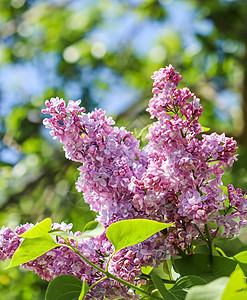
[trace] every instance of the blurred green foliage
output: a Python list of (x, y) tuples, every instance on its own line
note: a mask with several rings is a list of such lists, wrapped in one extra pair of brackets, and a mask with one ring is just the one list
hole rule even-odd
[[(233, 135), (240, 143), (239, 160), (231, 171), (227, 172), (224, 178), (226, 184), (230, 182), (246, 190), (247, 178), (246, 134), (247, 130), (247, 8), (246, 1), (224, 1), (218, 0), (184, 1), (150, 0), (136, 1), (132, 0), (70, 1), (0, 0), (0, 66), (3, 71), (10, 67), (8, 81), (15, 94), (15, 103), (3, 112), (6, 105), (4, 82), (0, 88), (1, 119), (0, 180), (0, 224), (13, 228), (21, 223), (30, 222), (34, 223), (50, 216), (54, 222), (73, 222), (75, 231), (83, 228), (85, 223), (95, 217), (74, 187), (78, 174), (76, 163), (66, 160), (60, 145), (51, 139), (43, 128), (40, 110), (43, 106), (44, 100), (56, 96), (69, 98), (74, 94), (83, 100), (83, 105), (90, 111), (95, 105), (100, 106), (105, 97), (114, 96), (112, 101), (123, 102), (120, 85), (124, 86), (126, 91), (137, 91), (130, 106), (116, 115), (117, 125), (126, 126), (129, 130), (140, 129), (151, 122), (145, 108), (151, 95), (152, 81), (150, 77), (154, 71), (171, 63), (183, 76), (183, 86), (188, 85), (202, 100), (204, 114), (201, 121), (203, 125), (219, 133), (224, 131), (229, 135)], [(0, 292), (3, 299), (24, 300), (44, 299), (44, 290), (46, 283), (31, 273), (21, 270), (10, 270), (6, 271), (0, 270)], [(19, 87), (16, 82), (15, 71), (17, 66), (23, 70), (30, 66), (38, 72), (42, 88), (32, 87), (32, 78), (25, 83), (28, 88)], [(229, 92), (243, 100), (239, 104), (221, 101), (218, 96), (222, 94), (229, 98)], [(230, 245), (232, 252), (236, 252), (246, 244), (239, 240)], [(176, 25), (176, 20), (180, 20), (180, 29)], [(103, 33), (108, 43), (101, 39)], [(6, 159), (15, 156), (15, 161)]]

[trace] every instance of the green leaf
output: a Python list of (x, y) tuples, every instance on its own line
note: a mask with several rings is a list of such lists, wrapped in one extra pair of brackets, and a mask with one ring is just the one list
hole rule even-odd
[(164, 299), (166, 299), (167, 290), (162, 280), (159, 276), (155, 275), (151, 275), (152, 280), (155, 286), (158, 290)]
[(239, 253), (232, 258), (236, 260), (239, 262), (239, 265), (244, 272), (245, 276), (247, 276), (247, 251), (243, 251)]
[(46, 234), (36, 238), (26, 239), (25, 238), (15, 252), (9, 265), (6, 269), (11, 268), (30, 261), (34, 260), (45, 253), (54, 248), (60, 246), (60, 245), (55, 242), (49, 234)]
[[(168, 275), (168, 277), (171, 281), (173, 279), (175, 280), (179, 278), (180, 278), (180, 274), (176, 273), (176, 275), (173, 267), (173, 261), (172, 263), (171, 259), (167, 259), (163, 264), (163, 269), (164, 273)], [(166, 286), (169, 290), (169, 286), (167, 285)]]
[(92, 221), (92, 222), (87, 223), (82, 234), (78, 236), (74, 236), (74, 235), (68, 232), (58, 229), (49, 231), (50, 234), (59, 236), (64, 238), (76, 240), (78, 241), (78, 240), (89, 237), (93, 237), (101, 235), (105, 230), (105, 229), (102, 224), (96, 221)]
[(243, 251), (237, 254), (233, 257), (235, 259), (239, 262), (243, 263), (247, 263), (247, 251)]
[(84, 280), (82, 286), (80, 295), (79, 296), (78, 300), (83, 300), (85, 296), (88, 292), (90, 289), (89, 285), (88, 284), (84, 278)]
[[(164, 271), (163, 263), (161, 263), (158, 267), (154, 268), (153, 269), (149, 275), (156, 275), (163, 279), (171, 279), (168, 274)], [(172, 268), (172, 265), (171, 266)]]
[(220, 299), (223, 300), (246, 300), (247, 298), (247, 291), (245, 290), (241, 291), (239, 291), (230, 295), (228, 296), (230, 297)]
[(163, 269), (164, 273), (165, 273), (170, 277), (171, 268), (172, 266), (171, 262), (167, 262), (169, 261), (167, 260), (163, 262)]
[(210, 257), (210, 255), (204, 254), (194, 254), (180, 259), (176, 259), (174, 262), (175, 267), (175, 271), (181, 274), (181, 276), (192, 275), (197, 275), (209, 281), (223, 276), (229, 276), (234, 270), (238, 263), (238, 262), (228, 258), (219, 256), (214, 256)]
[(78, 300), (79, 297), (81, 293), (82, 287), (82, 283), (79, 279), (74, 276), (70, 275), (61, 275), (51, 280), (48, 286), (45, 297), (45, 300)]
[[(142, 293), (142, 297), (139, 298), (142, 299), (149, 300), (154, 298), (152, 296), (153, 296), (157, 295), (155, 296), (160, 296), (160, 295), (155, 286), (152, 280), (150, 279), (146, 280), (146, 281), (145, 285), (141, 285), (140, 287), (144, 290), (148, 292), (149, 294), (153, 293), (151, 294), (153, 295), (151, 296), (144, 295)], [(155, 290), (157, 291), (154, 291)]]
[(117, 222), (112, 224), (107, 228), (106, 235), (107, 237), (115, 247), (115, 252), (116, 252), (122, 249), (142, 242), (154, 234), (160, 231), (173, 225), (172, 223), (168, 224), (146, 219), (133, 219), (129, 220), (125, 220)]
[(159, 276), (155, 275), (152, 275), (151, 277), (155, 285), (155, 286), (159, 291), (162, 296), (165, 300), (184, 300), (188, 289), (192, 287), (192, 286), (206, 284), (207, 282), (206, 280), (198, 276), (193, 275), (185, 276), (179, 279), (173, 287), (168, 290), (167, 289), (162, 280)]
[(52, 220), (49, 218), (47, 218), (42, 221), (22, 234), (17, 236), (27, 238), (31, 239), (39, 237), (49, 232), (51, 229)]
[(185, 300), (221, 300), (221, 298), (225, 288), (229, 281), (229, 277), (221, 277), (209, 283), (204, 285), (194, 286), (190, 288), (186, 296)]
[(70, 233), (69, 232), (58, 229), (54, 229), (56, 230), (51, 230), (50, 229), (49, 234), (54, 235), (68, 239), (79, 240), (79, 238)]
[(241, 299), (247, 299), (247, 291), (242, 291), (242, 290), (247, 288), (246, 280), (245, 280), (243, 271), (241, 269), (237, 269), (231, 274), (230, 279), (225, 289), (221, 299), (222, 300), (240, 299), (240, 297), (244, 297), (244, 296), (246, 297)]
[(210, 128), (206, 127), (201, 125), (201, 129), (205, 132), (206, 132), (210, 130)]
[(189, 276), (185, 276), (179, 279), (174, 286), (170, 289), (168, 291), (166, 295), (166, 300), (184, 300), (188, 289), (192, 287), (192, 286), (206, 284), (207, 282), (206, 280), (198, 276), (192, 275), (187, 275)]
[(92, 237), (98, 236), (104, 233), (105, 229), (104, 226), (100, 223), (96, 221), (92, 221), (88, 223), (87, 223), (84, 228), (82, 235), (78, 236), (81, 238)]
[[(196, 246), (194, 250), (194, 253), (197, 254), (208, 254), (208, 255), (210, 254), (208, 246), (204, 244), (200, 244)], [(219, 254), (215, 247), (213, 245), (212, 247), (213, 255), (218, 256), (219, 256)]]
[(142, 267), (141, 270), (143, 274), (148, 275), (153, 269), (153, 267), (149, 266), (145, 267)]
[(227, 258), (227, 256), (221, 248), (217, 247), (215, 247), (216, 251), (218, 251), (218, 253), (222, 254), (220, 255)]
[(228, 195), (228, 190), (227, 186), (220, 186), (221, 190), (222, 188), (222, 193), (220, 194), (224, 194), (223, 193), (227, 195)]

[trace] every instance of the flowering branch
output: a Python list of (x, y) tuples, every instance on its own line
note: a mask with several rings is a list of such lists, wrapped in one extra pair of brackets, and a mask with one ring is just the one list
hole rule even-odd
[[(97, 266), (84, 257), (80, 252), (75, 249), (76, 248), (71, 247), (72, 252), (73, 251), (88, 264), (102, 273), (106, 275), (106, 276), (97, 282), (98, 283), (104, 279), (109, 278), (110, 278), (123, 284), (131, 288), (140, 292), (145, 295), (150, 296), (151, 296), (151, 294), (144, 290), (120, 278), (119, 278), (105, 270), (102, 269)], [(153, 298), (161, 300), (162, 298), (152, 295)], [(91, 287), (95, 286), (97, 284), (93, 284)]]
[[(211, 257), (213, 257), (213, 241), (219, 233), (219, 226), (223, 229), (222, 237), (233, 237), (247, 224), (247, 198), (240, 189), (235, 189), (231, 184), (222, 192), (222, 183), (223, 168), (231, 167), (237, 157), (236, 141), (220, 133), (204, 134), (204, 129), (199, 122), (203, 109), (198, 98), (187, 88), (178, 89), (178, 84), (183, 78), (171, 65), (154, 72), (153, 96), (150, 100), (147, 110), (155, 121), (152, 125), (148, 126), (147, 145), (142, 148), (139, 140), (123, 127), (114, 126), (115, 122), (100, 108), (86, 114), (85, 109), (79, 105), (81, 101), (69, 101), (67, 105), (63, 99), (53, 98), (45, 102), (46, 107), (42, 112), (51, 116), (43, 121), (45, 126), (51, 130), (50, 134), (62, 143), (66, 158), (70, 159), (80, 164), (80, 174), (76, 184), (77, 192), (83, 192), (84, 199), (97, 214), (96, 220), (106, 228), (119, 221), (148, 219), (173, 224), (167, 231), (159, 230), (139, 243), (126, 245), (115, 253), (112, 245), (104, 234), (87, 240), (77, 241), (71, 246), (68, 238), (64, 240), (67, 245), (53, 249), (23, 265), (48, 281), (58, 277), (61, 273), (72, 274), (81, 280), (88, 282), (91, 286), (90, 297), (97, 299), (109, 298), (136, 299), (136, 294), (128, 295), (129, 288), (143, 293), (143, 290), (133, 284), (142, 274), (142, 267), (156, 267), (166, 260), (179, 254), (185, 262), (192, 252), (194, 241), (202, 240), (207, 243)], [(3, 228), (0, 232), (0, 259), (4, 260), (13, 256), (21, 242), (21, 237), (15, 236), (26, 231), (32, 225), (26, 224), (16, 228), (14, 232), (8, 228)], [(154, 277), (153, 281), (162, 296), (167, 294), (164, 282)], [(54, 225), (55, 227), (69, 232), (72, 226), (63, 223)], [(214, 223), (216, 230), (210, 230), (208, 224)], [(129, 228), (129, 236), (133, 232), (134, 228)], [(99, 277), (99, 272), (106, 277)], [(97, 283), (98, 289), (94, 288)]]

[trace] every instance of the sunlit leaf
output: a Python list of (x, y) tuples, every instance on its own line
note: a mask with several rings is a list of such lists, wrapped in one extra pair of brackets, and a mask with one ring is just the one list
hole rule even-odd
[(34, 260), (40, 256), (44, 254), (50, 250), (58, 246), (59, 246), (48, 233), (39, 237), (30, 239), (26, 239), (22, 241), (22, 242), (15, 252), (12, 258), (8, 267), (6, 268), (11, 268), (30, 261)]
[(78, 236), (81, 238), (91, 237), (98, 236), (104, 233), (105, 229), (103, 225), (100, 223), (96, 221), (92, 221), (88, 223), (87, 223), (84, 228), (82, 235)]
[[(221, 300), (232, 300), (234, 296), (234, 299), (247, 299), (247, 286), (243, 271), (241, 269), (237, 269), (231, 274), (230, 279), (226, 287), (222, 296)], [(245, 290), (245, 291), (243, 290), (244, 288)]]
[(22, 234), (17, 236), (21, 237), (28, 238), (30, 238), (31, 239), (39, 237), (49, 232), (51, 229), (52, 220), (49, 218), (47, 218), (37, 224), (33, 227), (28, 230)]
[(148, 275), (153, 269), (153, 267), (149, 266), (145, 267), (142, 267), (141, 270), (143, 274)]
[(83, 300), (85, 296), (88, 292), (90, 289), (90, 288), (86, 280), (84, 279), (82, 286), (80, 295), (79, 296), (78, 300)]
[(207, 284), (203, 285), (193, 286), (195, 287), (190, 288), (186, 296), (185, 300), (219, 300), (223, 299), (221, 298), (225, 288), (229, 281), (229, 277), (221, 277)]
[(243, 251), (239, 253), (234, 256), (234, 260), (235, 258), (238, 262), (243, 263), (247, 263), (247, 251)]
[(214, 248), (221, 254), (221, 256), (228, 258), (227, 257), (227, 256), (221, 248), (217, 247)]
[(88, 223), (87, 223), (81, 235), (76, 236), (66, 231), (60, 230), (61, 229), (51, 230), (49, 232), (50, 234), (62, 237), (68, 239), (78, 240), (89, 237), (93, 237), (101, 235), (105, 230), (104, 226), (100, 223), (96, 221), (92, 221)]
[(202, 126), (201, 125), (201, 130), (202, 128), (203, 132), (206, 132), (210, 130), (210, 128)]
[(223, 193), (227, 195), (228, 195), (228, 190), (227, 186), (220, 186), (220, 187), (222, 190), (222, 195)]
[(59, 236), (67, 239), (71, 239), (78, 240), (78, 237), (73, 235), (74, 234), (69, 233), (69, 232), (58, 229), (54, 230), (49, 231), (49, 234)]
[(117, 222), (112, 224), (107, 228), (106, 235), (111, 242), (114, 246), (116, 252), (126, 247), (134, 245), (139, 243), (147, 239), (154, 234), (160, 231), (173, 225), (173, 224), (169, 223), (169, 224), (146, 219), (133, 219), (129, 220), (125, 220)]
[(239, 265), (244, 272), (245, 276), (247, 276), (247, 251), (243, 251), (239, 253), (234, 256), (233, 259), (236, 260), (239, 264)]

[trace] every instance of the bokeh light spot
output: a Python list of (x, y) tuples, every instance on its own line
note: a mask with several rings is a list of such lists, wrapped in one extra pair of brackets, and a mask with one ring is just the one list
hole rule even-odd
[(80, 54), (78, 49), (74, 46), (70, 46), (66, 48), (63, 53), (63, 58), (69, 63), (75, 63), (80, 58)]
[(91, 50), (92, 55), (97, 58), (102, 58), (106, 54), (107, 48), (106, 50), (106, 45), (101, 42), (97, 42), (93, 44)]
[(25, 3), (25, 0), (11, 0), (11, 5), (12, 7), (17, 9), (22, 7)]
[(150, 59), (154, 62), (161, 62), (165, 60), (166, 56), (166, 51), (164, 47), (160, 46), (156, 46), (152, 48), (149, 55)]

